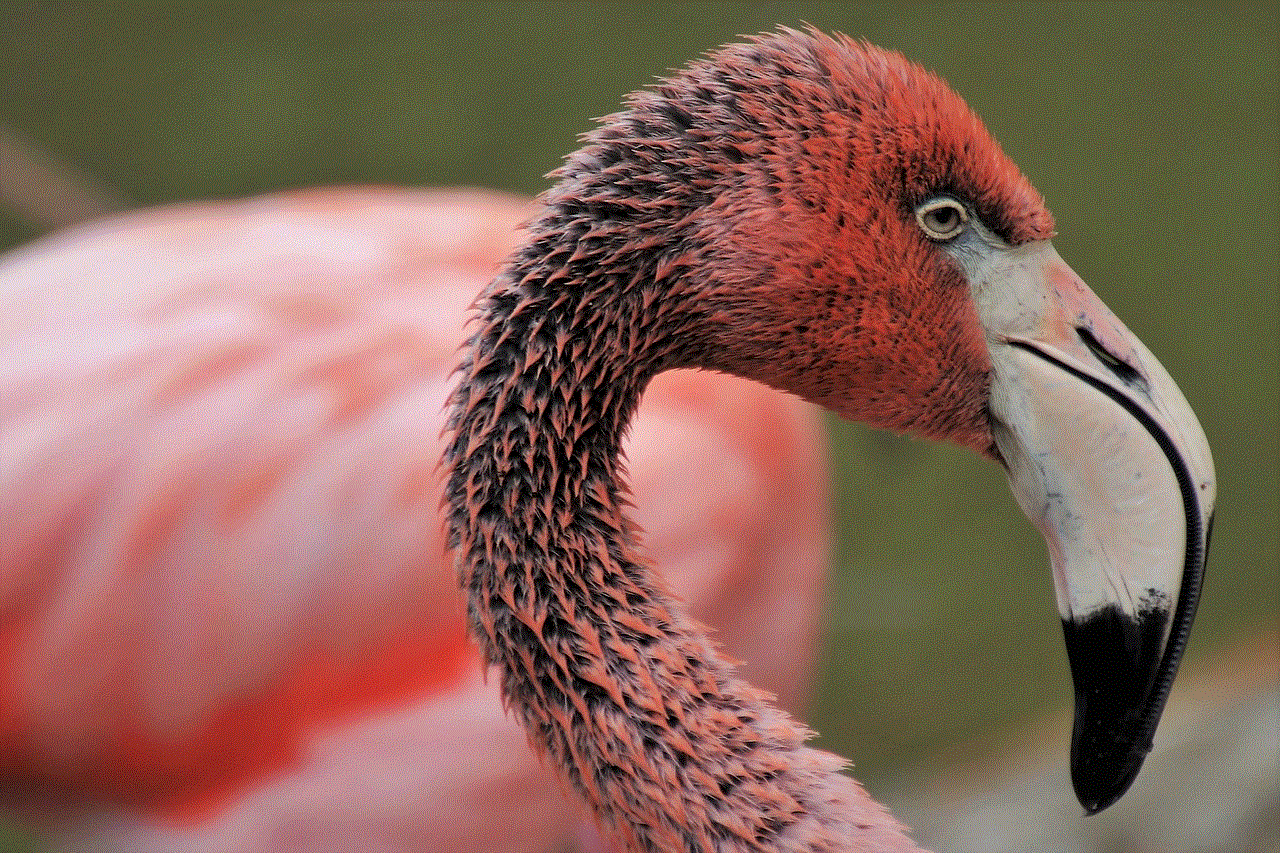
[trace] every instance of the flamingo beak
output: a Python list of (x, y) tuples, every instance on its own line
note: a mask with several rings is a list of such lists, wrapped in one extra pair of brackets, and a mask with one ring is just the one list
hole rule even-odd
[(1089, 815), (1103, 810), (1122, 796), (1141, 769), (1176, 673), (1196, 609), (1217, 495), (1214, 468), (1204, 433), (1184, 397), (1160, 363), (1045, 242), (1009, 251), (996, 270), (986, 264), (975, 291), (992, 359), (990, 406), (994, 438), (1017, 502), (1046, 538), (1075, 690), (1071, 769), (1074, 790)]

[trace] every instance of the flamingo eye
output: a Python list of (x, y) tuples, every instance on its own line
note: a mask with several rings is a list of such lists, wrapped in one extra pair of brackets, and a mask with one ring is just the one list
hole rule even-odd
[(917, 223), (929, 238), (938, 241), (947, 241), (955, 238), (964, 231), (969, 219), (968, 211), (962, 203), (950, 197), (936, 197), (925, 202), (915, 209)]

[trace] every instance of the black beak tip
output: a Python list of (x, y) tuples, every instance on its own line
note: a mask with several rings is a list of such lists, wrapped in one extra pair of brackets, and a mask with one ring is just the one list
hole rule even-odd
[(1147, 749), (1128, 749), (1109, 755), (1095, 755), (1085, 757), (1073, 751), (1072, 760), (1072, 783), (1076, 796), (1088, 815), (1094, 815), (1110, 807), (1126, 793), (1141, 769)]
[(1078, 622), (1069, 620), (1063, 624), (1075, 690), (1075, 716), (1071, 753), (1071, 773), (1074, 792), (1088, 814), (1096, 814), (1116, 802), (1131, 786), (1149, 752), (1172, 674), (1161, 680), (1160, 676), (1168, 610), (1149, 608), (1137, 619), (1111, 605)]

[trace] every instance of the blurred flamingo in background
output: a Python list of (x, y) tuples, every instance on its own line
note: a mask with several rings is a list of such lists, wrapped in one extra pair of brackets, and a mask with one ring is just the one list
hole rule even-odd
[[(521, 199), (478, 192), (334, 189), (144, 211), (94, 223), (35, 243), (0, 261), (0, 602), (0, 791), (6, 808), (62, 845), (143, 851), (428, 850), (553, 851), (599, 844), (576, 805), (533, 754), (465, 638), (462, 605), (438, 520), (442, 417), (468, 306), (517, 241), (516, 225), (531, 209)], [(637, 511), (654, 562), (754, 680), (794, 710), (803, 702), (828, 556), (827, 477), (823, 431), (807, 404), (743, 380), (710, 373), (675, 372), (653, 383), (626, 446)]]

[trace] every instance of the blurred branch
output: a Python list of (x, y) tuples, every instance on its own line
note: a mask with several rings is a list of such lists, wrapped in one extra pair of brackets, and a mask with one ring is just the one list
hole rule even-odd
[(88, 174), (39, 147), (15, 129), (0, 122), (0, 203), (28, 222), (42, 228), (53, 230), (120, 211), (131, 206), (127, 197)]

